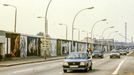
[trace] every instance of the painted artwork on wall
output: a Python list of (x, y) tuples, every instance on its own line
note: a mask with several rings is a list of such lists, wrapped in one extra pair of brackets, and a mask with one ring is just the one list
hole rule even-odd
[(27, 36), (20, 36), (20, 57), (22, 58), (26, 58), (27, 56)]
[(63, 55), (65, 55), (69, 54), (69, 42), (64, 40), (63, 42), (62, 40), (61, 47), (62, 51), (61, 49)]
[(57, 40), (55, 39), (51, 39), (51, 43), (50, 54), (52, 56), (56, 56), (57, 54)]
[(36, 56), (40, 55), (40, 51), (39, 46), (40, 45), (39, 38), (35, 37), (27, 37), (27, 55), (30, 56)]
[(11, 47), (8, 49), (10, 49), (10, 53), (12, 57), (20, 57), (20, 49), (19, 51), (20, 43), (20, 35), (18, 34), (10, 33), (6, 33), (6, 38), (7, 38), (11, 39), (9, 40), (10, 42), (8, 43), (11, 43), (7, 45), (11, 45), (7, 47)]

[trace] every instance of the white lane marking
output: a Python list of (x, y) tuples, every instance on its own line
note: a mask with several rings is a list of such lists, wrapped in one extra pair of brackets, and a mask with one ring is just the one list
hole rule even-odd
[(19, 73), (32, 71), (34, 70), (31, 68), (28, 69), (15, 71), (12, 73)]
[(117, 74), (122, 65), (125, 61), (127, 59), (125, 59), (122, 61), (121, 62), (116, 69), (112, 74), (115, 75)]

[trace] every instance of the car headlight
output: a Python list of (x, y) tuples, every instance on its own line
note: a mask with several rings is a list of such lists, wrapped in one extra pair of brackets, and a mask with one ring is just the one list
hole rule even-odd
[(86, 65), (86, 62), (80, 62), (80, 65)]
[(68, 66), (68, 63), (66, 62), (63, 63), (64, 66)]

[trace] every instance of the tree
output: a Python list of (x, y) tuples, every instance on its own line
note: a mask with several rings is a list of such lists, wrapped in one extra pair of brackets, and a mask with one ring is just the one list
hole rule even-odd
[(42, 32), (37, 33), (38, 36), (44, 36), (44, 33)]

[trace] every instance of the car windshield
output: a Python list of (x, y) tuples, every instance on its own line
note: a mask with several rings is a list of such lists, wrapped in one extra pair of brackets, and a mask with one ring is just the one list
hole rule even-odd
[(72, 53), (68, 55), (67, 58), (68, 59), (87, 59), (87, 54), (85, 53)]

